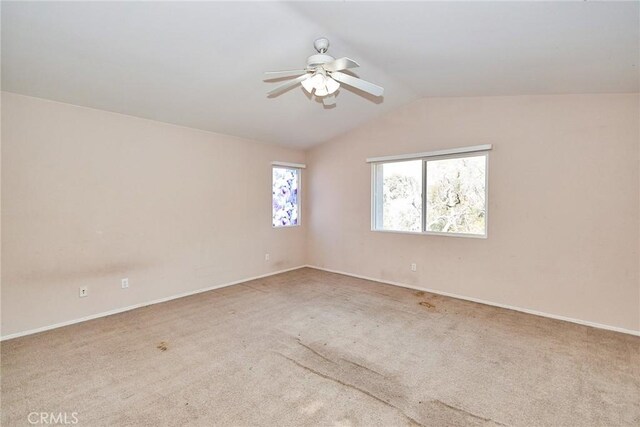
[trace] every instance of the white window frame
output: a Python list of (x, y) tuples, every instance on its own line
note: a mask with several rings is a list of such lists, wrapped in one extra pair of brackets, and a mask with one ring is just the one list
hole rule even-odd
[[(271, 195), (270, 199), (271, 225), (272, 229), (285, 229), (298, 227), (302, 225), (302, 170), (306, 168), (305, 164), (294, 163), (275, 161), (271, 163)], [(280, 168), (293, 169), (297, 170), (298, 180), (298, 195), (297, 199), (298, 211), (298, 216), (297, 223), (293, 225), (279, 225), (277, 226), (273, 224), (273, 184), (274, 186), (273, 177), (273, 168)]]
[[(489, 152), (492, 148), (492, 144), (474, 146), (403, 155), (368, 158), (366, 163), (371, 163), (371, 231), (386, 233), (392, 233), (416, 235), (427, 235), (486, 239), (488, 235), (489, 213)], [(427, 201), (424, 193), (427, 188), (427, 174), (426, 170), (428, 161), (447, 159), (455, 159), (467, 157), (478, 157), (485, 156), (485, 225), (483, 234), (437, 232), (426, 230)], [(379, 179), (377, 172), (377, 166), (383, 164), (401, 162), (412, 160), (422, 160), (422, 196), (421, 231), (412, 231), (390, 230), (381, 229), (376, 227), (378, 213), (377, 194), (380, 183), (376, 183)]]

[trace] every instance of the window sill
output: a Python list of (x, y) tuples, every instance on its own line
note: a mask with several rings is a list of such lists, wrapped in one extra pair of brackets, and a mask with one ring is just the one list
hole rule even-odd
[(397, 234), (416, 235), (420, 236), (421, 235), (448, 237), (457, 237), (477, 239), (486, 239), (488, 238), (487, 234), (479, 235), (475, 234), (455, 233), (428, 232), (415, 232), (407, 231), (389, 230), (371, 229), (372, 232), (387, 233)]

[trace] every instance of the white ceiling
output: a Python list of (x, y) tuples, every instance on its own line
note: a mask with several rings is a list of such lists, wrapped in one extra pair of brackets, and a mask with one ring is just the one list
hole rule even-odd
[[(490, 2), (409, 3), (323, 2), (288, 3), (82, 2), (6, 2), (2, 2), (2, 89), (8, 91), (301, 148), (325, 141), (381, 114), (420, 97), (603, 92), (637, 92), (639, 88), (639, 2)], [(352, 91), (341, 88), (336, 107), (329, 110), (306, 96), (300, 86), (272, 99), (264, 93), (274, 84), (263, 82), (263, 71), (303, 67), (313, 48), (313, 39), (326, 35), (331, 41), (330, 55), (350, 57), (360, 62), (359, 77), (386, 87), (383, 102), (362, 97)]]

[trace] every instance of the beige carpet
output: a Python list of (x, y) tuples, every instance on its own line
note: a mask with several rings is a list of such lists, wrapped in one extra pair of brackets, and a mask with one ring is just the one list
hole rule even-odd
[(77, 412), (78, 425), (98, 426), (139, 425), (248, 425), (281, 426), (322, 425), (326, 426), (485, 425), (612, 426), (640, 424), (640, 338), (610, 332), (309, 269), (295, 271), (2, 343), (2, 425), (28, 425), (29, 412)]

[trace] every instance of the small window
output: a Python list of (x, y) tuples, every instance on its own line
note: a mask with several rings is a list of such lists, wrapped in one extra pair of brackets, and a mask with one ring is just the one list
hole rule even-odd
[(462, 155), (452, 155), (422, 158), (417, 160), (403, 160), (388, 162), (378, 162), (373, 165), (373, 189), (372, 216), (373, 230), (382, 231), (393, 231), (449, 235), (486, 237), (487, 223), (487, 153)]
[(299, 225), (300, 219), (299, 193), (300, 183), (300, 169), (275, 166), (272, 169), (272, 223), (273, 227), (286, 227)]

